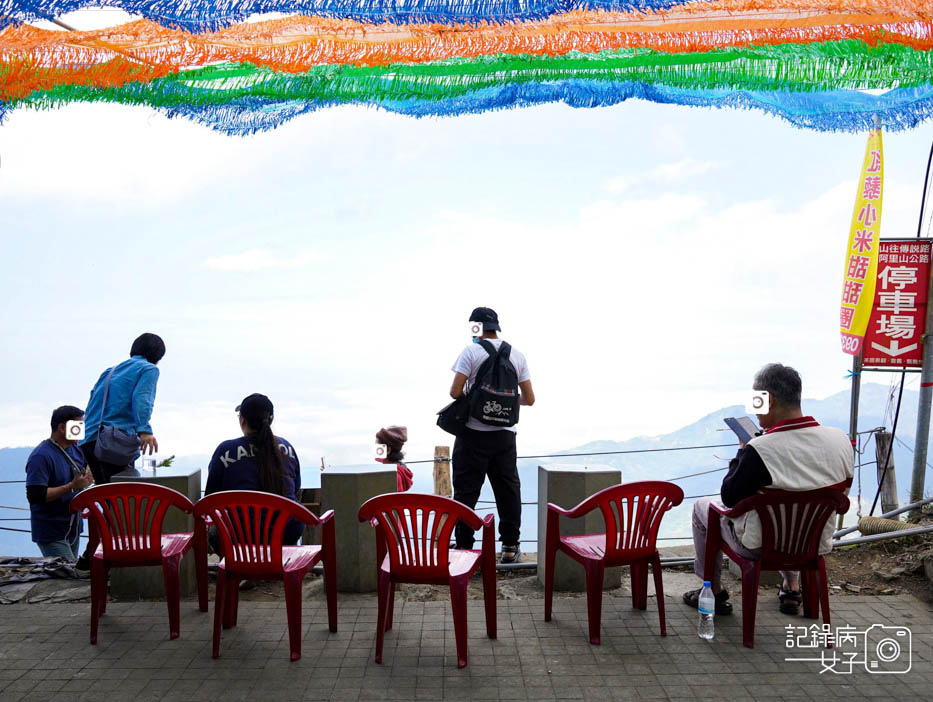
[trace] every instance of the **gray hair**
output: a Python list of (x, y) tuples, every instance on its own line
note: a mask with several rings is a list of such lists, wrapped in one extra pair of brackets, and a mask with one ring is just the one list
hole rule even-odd
[(755, 376), (753, 386), (753, 390), (768, 391), (773, 398), (775, 404), (787, 408), (799, 408), (801, 403), (802, 383), (800, 376), (794, 368), (777, 363), (770, 363), (761, 368)]

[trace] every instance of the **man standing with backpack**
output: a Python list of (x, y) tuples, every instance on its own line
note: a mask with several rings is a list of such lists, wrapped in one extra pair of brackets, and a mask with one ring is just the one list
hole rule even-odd
[[(517, 469), (516, 430), (520, 405), (532, 406), (535, 400), (527, 364), (523, 354), (498, 337), (497, 332), (501, 331), (496, 312), (490, 308), (480, 307), (473, 310), (469, 320), (477, 326), (473, 342), (463, 350), (452, 368), (455, 375), (449, 394), (455, 399), (467, 394), (470, 408), (470, 416), (465, 428), (458, 434), (453, 447), (452, 464), (454, 499), (473, 510), (487, 475), (494, 493), (499, 517), (499, 532), (502, 543), (502, 563), (517, 562), (520, 551), (521, 500), (520, 481)], [(474, 531), (461, 522), (455, 527), (456, 548), (471, 549), (474, 543)]]

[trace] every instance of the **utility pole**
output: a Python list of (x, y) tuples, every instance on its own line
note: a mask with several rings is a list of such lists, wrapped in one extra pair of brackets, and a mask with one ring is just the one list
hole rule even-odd
[[(923, 356), (918, 406), (913, 468), (909, 502), (914, 503), (923, 499), (926, 462), (929, 434), (931, 397), (933, 393), (933, 343), (930, 343), (930, 335), (933, 330), (933, 300), (930, 296), (933, 292), (933, 265), (931, 265), (927, 294), (927, 309), (924, 333), (922, 337), (923, 349)], [(921, 238), (923, 218), (925, 212), (926, 198), (933, 158), (933, 144), (931, 144), (921, 198), (920, 214), (918, 220), (917, 239)], [(908, 517), (919, 518), (920, 508), (916, 508)]]
[[(922, 337), (923, 347), (923, 361), (919, 394), (913, 468), (909, 502), (913, 503), (922, 500), (924, 496), (924, 483), (926, 467), (931, 410), (931, 399), (933, 399), (933, 343), (930, 336), (933, 331), (933, 284), (933, 266), (931, 266), (928, 290), (925, 332)], [(910, 515), (915, 518), (919, 516), (921, 507), (915, 509)]]
[[(862, 363), (862, 358), (861, 353), (853, 357), (852, 372), (852, 383), (850, 397), (850, 429), (849, 433), (854, 453), (857, 447), (858, 431), (858, 417)], [(839, 514), (837, 520), (837, 530), (843, 528), (844, 514)]]

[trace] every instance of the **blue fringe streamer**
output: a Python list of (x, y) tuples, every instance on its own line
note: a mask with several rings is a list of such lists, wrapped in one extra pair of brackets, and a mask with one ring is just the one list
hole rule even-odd
[[(659, 103), (703, 107), (757, 109), (780, 118), (797, 127), (820, 131), (865, 132), (872, 128), (875, 114), (886, 131), (899, 131), (913, 128), (933, 117), (933, 85), (898, 89), (876, 96), (856, 91), (829, 91), (817, 93), (716, 90), (694, 90), (644, 83), (568, 80), (544, 83), (523, 83), (485, 88), (460, 97), (437, 101), (419, 99), (393, 100), (313, 101), (278, 100), (253, 96), (238, 97), (223, 105), (197, 104), (197, 89), (180, 83), (167, 84), (161, 97), (174, 97), (175, 106), (155, 108), (171, 117), (184, 117), (226, 134), (242, 136), (272, 129), (304, 113), (335, 106), (349, 104), (373, 106), (392, 112), (415, 117), (444, 117), (561, 102), (575, 108), (587, 108), (611, 106), (633, 98)], [(127, 84), (121, 92), (121, 103), (147, 104), (149, 89), (145, 83)], [(3, 117), (3, 107), (0, 103), (0, 122)]]
[(0, 23), (3, 16), (22, 21), (53, 18), (86, 7), (108, 6), (122, 9), (134, 15), (140, 15), (164, 26), (181, 28), (193, 32), (210, 31), (222, 28), (243, 20), (255, 13), (281, 12), (380, 23), (474, 23), (482, 21), (499, 23), (522, 20), (539, 20), (572, 10), (649, 11), (685, 4), (691, 0), (0, 0)]

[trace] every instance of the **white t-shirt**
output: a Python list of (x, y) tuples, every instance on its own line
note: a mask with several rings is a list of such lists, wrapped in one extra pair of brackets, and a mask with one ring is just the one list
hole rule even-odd
[[(468, 378), (463, 391), (469, 392), (475, 381), (477, 373), (482, 363), (490, 356), (480, 343), (470, 343), (460, 354), (452, 368), (453, 371), (464, 375)], [(512, 347), (509, 358), (515, 369), (519, 383), (531, 380), (526, 359), (520, 351)], [(500, 431), (505, 430), (516, 432), (518, 426), (506, 427), (496, 427), (483, 424), (471, 416), (466, 424), (467, 428), (479, 431)], [(487, 339), (497, 350), (500, 346), (503, 339)]]

